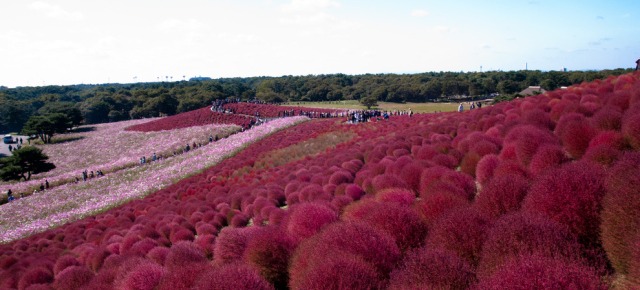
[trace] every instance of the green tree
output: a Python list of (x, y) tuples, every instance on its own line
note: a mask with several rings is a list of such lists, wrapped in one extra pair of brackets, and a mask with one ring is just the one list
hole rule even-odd
[(5, 181), (22, 179), (25, 181), (29, 180), (33, 174), (44, 172), (54, 169), (55, 165), (46, 161), (50, 158), (38, 148), (33, 146), (26, 146), (19, 149), (12, 151), (12, 156), (0, 159), (0, 178)]
[(82, 114), (80, 110), (73, 103), (69, 102), (54, 102), (52, 103), (47, 103), (42, 107), (38, 110), (38, 114), (42, 115), (46, 115), (54, 113), (58, 113), (66, 115), (71, 123), (71, 126), (76, 126), (80, 125), (83, 120)]
[(377, 101), (378, 101), (376, 97), (372, 95), (368, 95), (360, 99), (360, 103), (365, 106), (369, 109), (378, 105)]
[(22, 129), (22, 133), (29, 136), (34, 135), (38, 136), (44, 143), (49, 143), (53, 135), (57, 133), (64, 133), (72, 124), (68, 116), (60, 113), (53, 113), (43, 116), (31, 116)]

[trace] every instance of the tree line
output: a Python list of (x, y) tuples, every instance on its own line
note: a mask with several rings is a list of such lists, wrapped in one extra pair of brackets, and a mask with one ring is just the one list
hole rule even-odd
[[(338, 74), (322, 75), (208, 79), (202, 78), (173, 82), (27, 87), (8, 88), (0, 86), (0, 132), (22, 132), (41, 136), (44, 142), (54, 133), (76, 125), (110, 122), (132, 119), (170, 115), (203, 107), (217, 99), (236, 98), (247, 100), (256, 98), (262, 101), (273, 102), (361, 100), (367, 98), (379, 101), (396, 102), (430, 102), (447, 101), (461, 96), (482, 98), (496, 93), (504, 97), (511, 96), (529, 86), (538, 85), (547, 90), (630, 72), (629, 68), (598, 71), (529, 71), (449, 72), (432, 72), (413, 74), (375, 74), (353, 75)], [(43, 127), (50, 128), (44, 132)]]

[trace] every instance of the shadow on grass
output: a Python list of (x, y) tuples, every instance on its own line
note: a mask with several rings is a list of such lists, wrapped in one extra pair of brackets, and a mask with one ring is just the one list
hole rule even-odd
[(69, 131), (69, 132), (76, 133), (89, 132), (97, 130), (95, 126), (84, 126), (86, 127), (81, 127), (75, 128)]
[(61, 136), (61, 137), (54, 139), (53, 138), (49, 144), (59, 144), (64, 143), (71, 142), (83, 139), (85, 138), (84, 136), (72, 137), (67, 137)]

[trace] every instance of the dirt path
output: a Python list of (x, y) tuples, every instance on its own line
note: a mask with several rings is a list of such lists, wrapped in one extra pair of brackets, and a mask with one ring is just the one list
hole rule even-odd
[[(11, 155), (11, 153), (8, 148), (9, 148), (9, 145), (10, 145), (15, 148), (19, 143), (13, 142), (15, 143), (10, 144), (5, 144), (4, 142), (0, 142), (0, 157), (6, 157)], [(24, 143), (28, 145), (27, 136), (17, 135), (13, 135), (14, 139), (18, 138), (22, 138)], [(4, 134), (1, 136), (4, 137)]]

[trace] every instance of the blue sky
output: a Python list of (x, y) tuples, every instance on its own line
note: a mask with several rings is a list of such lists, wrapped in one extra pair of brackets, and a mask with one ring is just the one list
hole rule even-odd
[(0, 85), (9, 87), (120, 82), (176, 81), (195, 76), (222, 77), (271, 76), (340, 73), (352, 74), (373, 73), (412, 73), (430, 71), (472, 71), (533, 69), (538, 70), (577, 70), (630, 68), (640, 56), (640, 1), (524, 1), (512, 0), (462, 1), (266, 0), (133, 0), (61, 0), (57, 1), (37, 0), (33, 1), (5, 1), (0, 12)]

